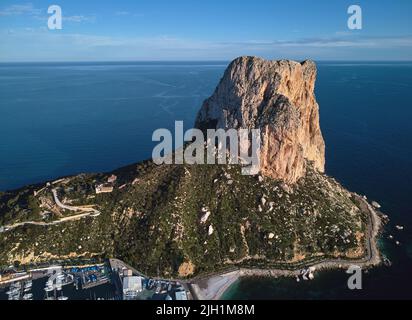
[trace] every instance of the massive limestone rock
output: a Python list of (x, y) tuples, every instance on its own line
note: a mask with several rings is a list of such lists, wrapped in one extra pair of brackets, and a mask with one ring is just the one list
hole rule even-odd
[(206, 100), (198, 114), (195, 126), (200, 129), (225, 129), (236, 128), (261, 129), (261, 135), (262, 147), (260, 153), (262, 174), (292, 184), (305, 175), (307, 162), (312, 162), (315, 169), (323, 173), (325, 164), (325, 147), (319, 124), (319, 107), (315, 99), (314, 90), (317, 70), (314, 62), (310, 61), (298, 62), (286, 60), (270, 61), (254, 57), (241, 57), (234, 60), (229, 66), (212, 96)]

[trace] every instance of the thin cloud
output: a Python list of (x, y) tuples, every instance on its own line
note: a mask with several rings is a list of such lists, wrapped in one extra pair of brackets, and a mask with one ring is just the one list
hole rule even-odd
[(121, 16), (130, 15), (131, 13), (127, 11), (118, 11), (114, 13), (116, 14), (115, 15)]
[(6, 16), (25, 15), (37, 15), (41, 14), (42, 9), (38, 9), (34, 7), (32, 3), (25, 3), (27, 4), (16, 5), (12, 5), (4, 8), (0, 10), (0, 16)]
[(376, 47), (383, 48), (395, 46), (412, 46), (412, 36), (387, 36), (383, 37), (377, 36), (374, 37), (352, 36), (345, 35), (340, 37), (320, 38), (304, 38), (293, 40), (276, 40), (272, 41), (262, 40), (254, 40), (239, 42), (219, 42), (219, 44), (223, 46), (268, 47), (323, 47), (329, 48), (348, 47), (365, 47), (363, 48)]
[[(42, 21), (47, 21), (48, 17), (46, 10), (41, 9), (34, 7), (32, 3), (28, 3), (24, 4), (18, 5), (13, 5), (0, 9), (0, 16), (9, 16), (28, 15), (33, 17), (34, 19)], [(68, 16), (63, 13), (63, 21), (75, 23), (90, 22), (95, 22), (97, 16), (91, 15), (72, 15)]]
[(88, 22), (95, 22), (96, 18), (95, 16), (91, 16), (79, 15), (65, 16), (63, 13), (63, 21), (73, 22), (77, 23)]
[[(412, 59), (412, 36), (375, 37), (347, 36), (335, 36), (328, 38), (306, 38), (291, 40), (253, 40), (233, 42), (209, 41), (182, 38), (165, 35), (150, 37), (137, 37), (103, 36), (90, 34), (56, 33), (47, 30), (34, 32), (20, 29), (11, 33), (6, 30), (0, 30), (0, 35), (3, 42), (3, 48), (0, 52), (0, 60), (4, 61), (17, 60), (46, 60), (53, 61), (76, 60), (86, 60), (92, 57), (96, 60), (119, 60), (188, 59), (218, 59), (223, 60), (242, 55), (257, 55), (265, 57), (279, 57), (295, 59), (311, 58), (316, 59), (344, 59), (348, 53), (363, 59)], [(38, 51), (39, 47), (48, 48), (46, 57), (43, 51)], [(84, 19), (73, 19), (81, 22)], [(395, 53), (388, 56), (388, 52)]]
[(114, 13), (116, 14), (114, 15), (121, 16), (129, 16), (138, 17), (142, 17), (145, 16), (141, 13), (135, 13), (127, 11), (118, 11)]

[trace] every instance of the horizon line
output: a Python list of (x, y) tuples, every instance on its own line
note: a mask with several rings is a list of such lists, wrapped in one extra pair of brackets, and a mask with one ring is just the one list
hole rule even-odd
[[(236, 59), (236, 58), (232, 59), (211, 59), (213, 60), (202, 59), (190, 60), (192, 59), (166, 60), (161, 59), (157, 60), (143, 60), (145, 59), (137, 60), (57, 60), (55, 61), (51, 60), (13, 61), (1, 61), (0, 59), (0, 64), (24, 64), (59, 63), (163, 63), (171, 63), (194, 62), (198, 63), (203, 62), (230, 62)], [(262, 59), (275, 61), (278, 60), (286, 60), (299, 61), (312, 60), (316, 62), (381, 62), (412, 62), (412, 59), (399, 59), (395, 60), (391, 59), (386, 60), (382, 59), (358, 59), (360, 60), (352, 59), (292, 59), (281, 58), (277, 59), (270, 59), (264, 58)]]

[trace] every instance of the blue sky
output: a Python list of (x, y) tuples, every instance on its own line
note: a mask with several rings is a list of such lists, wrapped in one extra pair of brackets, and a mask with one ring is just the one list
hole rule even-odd
[[(202, 1), (186, 0), (122, 0), (110, 1), (50, 0), (15, 1), (1, 0), (0, 5), (0, 61), (83, 61), (150, 60), (228, 60), (241, 55), (256, 55), (272, 59), (286, 58), (293, 59), (340, 60), (412, 60), (412, 0), (363, 0), (357, 1), (335, 0), (266, 0), (219, 0)], [(54, 4), (60, 5), (63, 12), (63, 30), (47, 30), (47, 7)], [(361, 5), (363, 13), (363, 30), (349, 30), (347, 26), (347, 8), (353, 4)]]

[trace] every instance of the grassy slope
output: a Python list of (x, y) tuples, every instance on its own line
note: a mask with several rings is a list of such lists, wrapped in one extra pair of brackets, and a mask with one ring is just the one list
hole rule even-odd
[[(232, 265), (275, 266), (293, 263), (322, 256), (345, 256), (363, 245), (364, 238), (355, 235), (364, 232), (366, 217), (356, 206), (349, 193), (331, 178), (311, 171), (293, 189), (267, 178), (260, 182), (257, 176), (241, 176), (239, 167), (205, 165), (201, 166), (157, 166), (148, 161), (114, 171), (118, 177), (114, 193), (94, 195), (93, 185), (104, 180), (110, 175), (82, 175), (71, 178), (69, 182), (56, 184), (60, 199), (71, 200), (73, 205), (96, 204), (102, 215), (53, 226), (25, 226), (0, 234), (0, 265), (6, 265), (18, 260), (23, 263), (39, 262), (70, 257), (77, 260), (81, 255), (86, 258), (112, 256), (122, 259), (148, 274), (177, 275), (179, 266), (184, 262), (190, 262), (195, 268), (195, 274), (212, 271)], [(0, 195), (0, 218), (3, 226), (17, 221), (42, 220), (40, 213), (45, 210), (39, 206), (41, 196), (52, 200), (50, 188), (42, 192), (40, 196), (32, 197), (33, 191), (42, 185)], [(212, 213), (206, 223), (200, 223), (204, 207)], [(46, 218), (51, 220), (59, 218), (57, 213)], [(214, 230), (213, 235), (207, 235), (211, 224)], [(261, 204), (263, 196), (266, 201), (265, 205)]]

